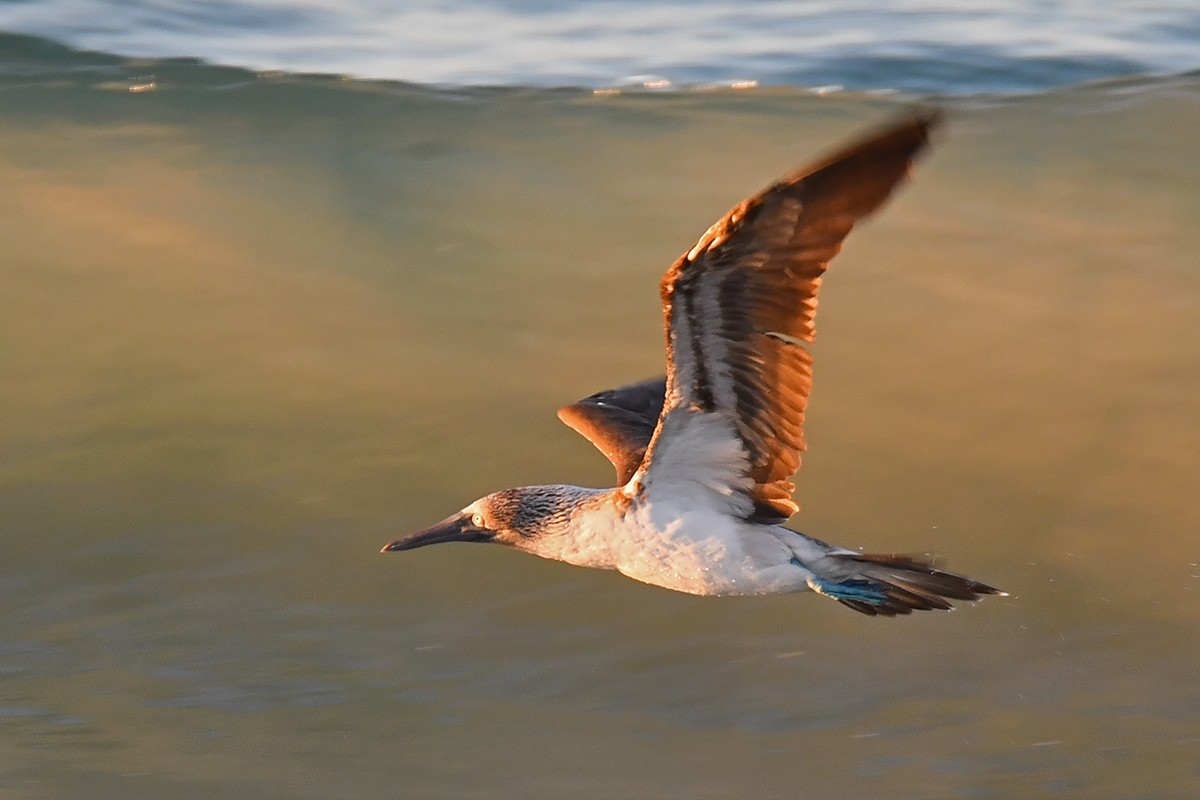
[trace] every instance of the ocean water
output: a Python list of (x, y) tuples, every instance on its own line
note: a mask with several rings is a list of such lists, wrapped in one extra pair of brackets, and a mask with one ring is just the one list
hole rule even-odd
[[(663, 31), (672, 3), (430, 5), (424, 29), (383, 3), (0, 3), (0, 226), (0, 797), (808, 798), (815, 797), (1175, 799), (1200, 796), (1200, 269), (1200, 173), (1194, 13), (1185, 4), (940, 6), (798, 5), (829, 42), (843, 38), (845, 60), (782, 56), (790, 5), (693, 3), (679, 32)], [(847, 546), (928, 554), (1013, 596), (900, 620), (868, 619), (814, 595), (718, 599), (689, 597), (491, 547), (446, 546), (386, 557), (377, 548), (499, 486), (611, 480), (603, 458), (553, 418), (556, 405), (662, 369), (658, 277), (716, 217), (785, 171), (916, 104), (944, 107), (947, 131), (891, 206), (853, 234), (824, 286), (797, 527)], [(978, 71), (954, 66), (958, 47), (991, 54)], [(878, 53), (912, 41), (902, 70)]]
[(695, 0), (570, 0), (490, 0), (486, 2), (359, 0), (0, 0), (0, 31), (43, 36), (78, 48), (149, 58), (193, 58), (254, 69), (304, 72), (443, 85), (681, 87), (757, 84), (956, 95), (983, 92), (1035, 92), (1092, 80), (1141, 75), (1169, 75), (1200, 69), (1200, 9), (1193, 0), (1112, 0), (1102, 3), (1023, 0), (984, 3), (938, 0), (807, 0), (803, 2)]

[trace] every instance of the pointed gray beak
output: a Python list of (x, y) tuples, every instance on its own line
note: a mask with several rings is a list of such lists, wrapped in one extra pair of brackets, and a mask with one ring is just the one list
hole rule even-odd
[(381, 552), (393, 552), (409, 550), (429, 545), (447, 542), (490, 542), (493, 538), (496, 532), (473, 525), (470, 514), (458, 513), (427, 529), (395, 540), (383, 547)]

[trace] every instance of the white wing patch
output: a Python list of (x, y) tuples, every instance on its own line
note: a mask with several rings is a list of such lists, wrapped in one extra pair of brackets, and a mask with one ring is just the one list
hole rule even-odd
[(717, 510), (739, 518), (749, 515), (753, 509), (753, 502), (747, 494), (752, 485), (745, 446), (736, 434), (733, 422), (721, 413), (707, 413), (684, 408), (674, 408), (663, 418), (652, 460), (635, 474), (625, 488), (627, 495), (635, 496), (640, 490), (651, 504), (658, 498), (669, 498), (672, 505), (689, 505)]

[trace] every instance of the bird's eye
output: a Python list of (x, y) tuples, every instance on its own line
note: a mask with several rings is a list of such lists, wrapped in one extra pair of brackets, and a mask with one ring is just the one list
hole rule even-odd
[(473, 526), (477, 528), (485, 528), (483, 515), (477, 512), (472, 515), (471, 521)]

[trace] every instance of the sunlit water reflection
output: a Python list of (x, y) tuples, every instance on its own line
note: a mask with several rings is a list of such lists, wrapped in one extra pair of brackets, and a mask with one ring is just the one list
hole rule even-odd
[(1199, 248), (1198, 82), (1188, 79), (952, 106), (949, 134), (890, 209), (855, 234), (825, 283), (799, 527), (850, 546), (928, 553), (1014, 594), (952, 613), (873, 621), (813, 596), (718, 600), (687, 597), (493, 548), (447, 547), (384, 558), (378, 546), (499, 486), (542, 481), (607, 482), (608, 465), (552, 417), (556, 405), (662, 368), (656, 280), (673, 258), (734, 202), (837, 140), (898, 110), (884, 99), (815, 98), (785, 91), (599, 97), (577, 92), (454, 92), (247, 78), (207, 89), (201, 67), (193, 85), (134, 95), (90, 85), (7, 86), (0, 128), (0, 518), (4, 565), (0, 575), (0, 787), (24, 796), (127, 797), (131, 791), (258, 797), (405, 796), (785, 797), (882, 793), (907, 797), (1188, 797), (1200, 789), (1200, 566), (1200, 449)]

